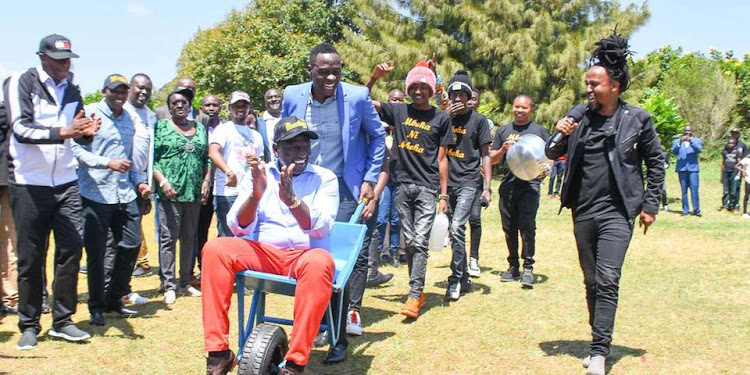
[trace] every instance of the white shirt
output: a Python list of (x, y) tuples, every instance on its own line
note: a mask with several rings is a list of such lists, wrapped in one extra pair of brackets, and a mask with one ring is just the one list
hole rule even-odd
[(152, 140), (154, 132), (154, 127), (157, 120), (155, 112), (145, 106), (141, 108), (134, 107), (130, 102), (126, 102), (123, 107), (131, 116), (134, 122), (135, 130), (133, 145), (133, 167), (140, 173), (148, 175), (146, 179), (149, 186), (153, 188), (153, 177), (150, 170), (153, 163), (153, 153)]
[[(237, 177), (237, 182), (241, 181), (246, 171), (246, 156), (254, 154), (262, 157), (264, 151), (264, 147), (262, 137), (258, 132), (244, 125), (237, 125), (231, 121), (227, 121), (217, 126), (209, 137), (209, 144), (218, 144), (221, 148), (222, 156), (229, 169), (233, 171)], [(237, 196), (239, 191), (237, 187), (232, 187), (226, 186), (227, 176), (221, 169), (217, 168), (215, 174), (213, 193), (216, 196)]]
[(750, 156), (744, 158), (738, 163), (742, 165), (743, 165), (745, 172), (745, 182), (750, 185)]

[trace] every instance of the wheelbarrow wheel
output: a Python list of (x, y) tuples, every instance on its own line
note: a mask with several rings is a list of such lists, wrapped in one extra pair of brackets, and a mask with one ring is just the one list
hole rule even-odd
[(239, 364), (238, 375), (268, 375), (278, 372), (278, 368), (288, 350), (288, 340), (284, 330), (278, 326), (270, 324), (262, 323), (254, 328), (244, 346), (243, 353)]

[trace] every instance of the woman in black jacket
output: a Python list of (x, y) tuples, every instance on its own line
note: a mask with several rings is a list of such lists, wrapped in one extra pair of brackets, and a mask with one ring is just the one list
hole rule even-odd
[[(620, 100), (619, 95), (628, 88), (629, 78), (627, 66), (628, 44), (626, 39), (615, 34), (598, 42), (591, 58), (591, 66), (585, 77), (587, 100), (586, 108), (574, 108), (569, 116), (559, 121), (555, 129), (566, 137), (556, 143), (554, 135), (547, 144), (546, 155), (553, 160), (567, 153), (568, 160), (561, 200), (562, 207), (571, 208), (580, 264), (584, 275), (592, 336), (589, 356), (583, 362), (588, 367), (587, 374), (605, 374), (605, 358), (609, 356), (619, 291), (619, 281), (624, 258), (632, 235), (635, 216), (639, 216), (639, 225), (646, 231), (655, 220), (659, 207), (659, 199), (664, 178), (664, 156), (649, 113)], [(647, 167), (645, 191), (642, 169), (643, 161)]]

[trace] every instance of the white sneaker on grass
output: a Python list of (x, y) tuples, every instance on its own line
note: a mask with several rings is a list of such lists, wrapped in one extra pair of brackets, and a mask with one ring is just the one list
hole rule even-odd
[(186, 286), (188, 287), (182, 288), (180, 290), (180, 294), (189, 296), (190, 297), (201, 297), (202, 294), (201, 291), (191, 285)]
[(468, 272), (469, 276), (474, 277), (479, 277), (481, 274), (481, 270), (479, 266), (478, 265), (478, 260), (479, 259), (471, 257), (470, 260), (468, 268)]
[(599, 355), (591, 357), (589, 365), (588, 364), (586, 375), (605, 375), (605, 357)]
[(176, 294), (174, 290), (166, 290), (164, 294), (164, 303), (168, 305), (170, 305), (175, 304), (176, 300)]
[(126, 294), (128, 295), (122, 297), (122, 299), (123, 303), (127, 304), (142, 305), (147, 303), (148, 299), (139, 295), (138, 293), (133, 292), (133, 293)]
[(351, 309), (347, 315), (347, 323), (346, 330), (348, 335), (359, 336), (363, 335), (363, 330), (361, 324), (360, 314), (357, 310)]
[(750, 219), (750, 214), (746, 213), (745, 212), (742, 216), (743, 219)]

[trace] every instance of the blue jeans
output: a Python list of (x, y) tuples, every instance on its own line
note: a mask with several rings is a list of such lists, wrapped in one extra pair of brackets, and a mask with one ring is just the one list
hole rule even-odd
[(397, 256), (400, 240), (400, 222), (396, 208), (394, 204), (395, 200), (395, 187), (390, 181), (384, 189), (380, 196), (377, 217), (378, 244), (377, 253), (380, 254), (382, 250), (386, 232), (386, 228), (390, 223), (389, 249), (392, 257)]
[(682, 196), (682, 213), (686, 215), (689, 211), (688, 196), (688, 190), (689, 188), (692, 201), (693, 209), (694, 214), (700, 214), (699, 185), (699, 171), (678, 171), (678, 175), (681, 186)]
[(232, 206), (237, 198), (237, 196), (214, 196), (214, 206), (217, 218), (217, 223), (218, 237), (233, 237), (234, 235), (228, 226), (227, 221), (227, 215)]
[(401, 184), (397, 187), (395, 202), (401, 222), (401, 227), (405, 240), (405, 249), (410, 279), (409, 283), (410, 287), (409, 296), (419, 299), (424, 287), (428, 255), (429, 237), (435, 217), (438, 191), (434, 189), (413, 184)]
[(549, 182), (548, 195), (553, 195), (553, 193), (559, 195), (560, 193), (561, 185), (564, 177), (564, 173), (566, 161), (554, 161), (551, 171), (550, 176)]
[(469, 219), (474, 201), (477, 189), (476, 187), (449, 187), (449, 204), (451, 208), (450, 219), (450, 230), (452, 238), (452, 260), (450, 265), (452, 273), (448, 280), (450, 284), (468, 281), (466, 247), (466, 224)]

